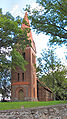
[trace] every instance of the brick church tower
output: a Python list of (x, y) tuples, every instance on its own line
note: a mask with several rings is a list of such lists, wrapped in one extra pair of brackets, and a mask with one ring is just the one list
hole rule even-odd
[[(30, 36), (31, 42), (31, 46), (33, 47), (27, 46), (24, 53), (24, 57), (27, 62), (28, 60), (28, 65), (26, 67), (26, 71), (24, 72), (18, 67), (17, 66), (16, 71), (12, 70), (11, 75), (11, 97), (12, 101), (37, 101), (37, 85), (36, 74), (36, 70), (34, 66), (35, 63), (36, 65), (36, 49), (35, 44), (32, 37), (31, 30), (29, 34)], [(27, 12), (26, 12), (24, 17), (25, 21), (29, 24), (28, 15), (27, 17)], [(21, 29), (25, 27), (27, 27), (23, 22), (21, 28)]]

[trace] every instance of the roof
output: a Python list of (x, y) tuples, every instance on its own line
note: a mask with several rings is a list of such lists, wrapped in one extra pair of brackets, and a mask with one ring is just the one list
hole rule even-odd
[(45, 83), (41, 81), (37, 78), (37, 80), (41, 85), (43, 87), (47, 90), (51, 92), (53, 91), (49, 90), (51, 89), (47, 87)]

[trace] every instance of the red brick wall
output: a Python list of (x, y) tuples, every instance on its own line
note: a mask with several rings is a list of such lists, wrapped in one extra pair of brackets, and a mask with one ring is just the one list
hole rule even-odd
[(37, 80), (37, 93), (38, 101), (51, 101), (52, 99), (52, 93), (48, 90), (44, 87), (46, 86), (42, 86)]
[[(18, 93), (20, 89), (21, 86), (22, 91), (23, 89), (25, 99), (26, 101), (26, 97), (28, 101), (28, 99), (31, 100), (37, 100), (37, 87), (36, 74), (36, 70), (34, 66), (34, 65), (36, 62), (36, 58), (34, 50), (30, 47), (27, 47), (25, 51), (25, 60), (28, 61), (28, 65), (26, 67), (26, 71), (24, 73), (24, 82), (22, 79), (22, 75), (23, 71), (18, 67), (16, 67), (16, 71), (12, 70), (11, 74), (12, 78), (11, 77), (12, 85), (12, 90), (11, 88), (12, 92), (12, 100), (18, 100)], [(19, 82), (18, 79), (18, 72), (19, 74)], [(18, 87), (18, 91), (17, 89)]]

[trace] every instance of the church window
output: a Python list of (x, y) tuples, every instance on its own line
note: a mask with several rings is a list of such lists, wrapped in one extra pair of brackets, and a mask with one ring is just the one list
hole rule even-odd
[(25, 52), (22, 54), (24, 59), (25, 59)]
[(24, 81), (24, 73), (22, 73), (22, 81)]
[(18, 82), (19, 80), (19, 72), (18, 74)]

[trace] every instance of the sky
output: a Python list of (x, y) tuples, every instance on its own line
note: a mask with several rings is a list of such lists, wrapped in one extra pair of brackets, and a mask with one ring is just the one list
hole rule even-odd
[[(14, 17), (18, 16), (18, 15), (23, 18), (25, 13), (26, 12), (22, 9), (26, 7), (26, 4), (30, 5), (29, 4), (34, 8), (35, 7), (37, 7), (36, 0), (0, 0), (0, 8), (2, 8), (3, 13), (5, 13), (9, 11)], [(42, 52), (42, 49), (47, 48), (48, 48), (47, 44), (50, 37), (41, 33), (37, 35), (32, 29), (33, 40), (34, 39), (36, 46), (36, 52), (37, 50), (36, 56), (39, 57), (40, 57), (40, 53)], [(65, 46), (62, 47), (58, 47), (57, 45), (56, 51), (55, 51), (57, 56), (59, 57), (57, 58), (61, 58), (62, 61), (66, 66), (67, 64), (65, 57), (64, 52), (66, 53), (66, 51)]]

